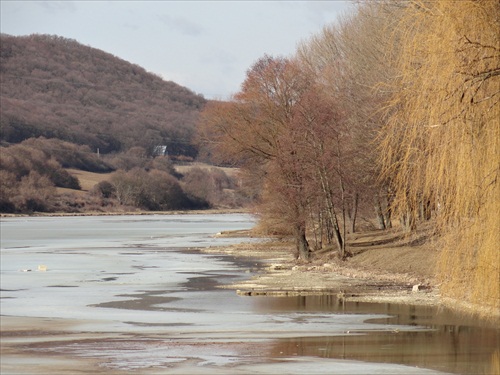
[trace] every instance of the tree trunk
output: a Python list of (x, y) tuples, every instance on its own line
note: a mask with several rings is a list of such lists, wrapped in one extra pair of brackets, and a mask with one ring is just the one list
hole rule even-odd
[[(333, 197), (332, 189), (328, 178), (328, 174), (324, 163), (318, 163), (316, 172), (321, 184), (321, 189), (323, 194), (323, 198), (326, 205), (327, 223), (332, 227), (337, 244), (339, 253), (342, 259), (344, 259), (344, 252), (345, 248), (336, 213)], [(321, 156), (324, 152), (323, 145), (321, 142), (316, 143), (313, 136), (313, 139), (314, 150), (317, 162), (321, 160)]]
[(385, 214), (384, 212), (385, 224), (386, 228), (388, 229), (392, 228), (392, 205), (393, 199), (391, 194), (389, 188), (387, 188), (385, 196), (386, 205)]
[(353, 205), (349, 211), (349, 217), (351, 224), (351, 233), (355, 233), (356, 229), (356, 223), (357, 215), (359, 200), (359, 194), (355, 192)]
[(430, 220), (431, 216), (430, 201), (431, 200), (421, 199), (419, 203), (419, 218), (422, 220)]
[(339, 253), (342, 259), (344, 258), (344, 241), (340, 229), (334, 205), (331, 199), (331, 195), (329, 200), (327, 197), (327, 205), (328, 209), (327, 211), (329, 219), (331, 225), (333, 230), (333, 234), (337, 244)]
[(385, 213), (384, 217), (385, 223), (386, 228), (388, 229), (392, 228), (392, 212), (390, 206), (388, 206)]
[[(321, 249), (322, 247), (322, 233), (321, 216), (319, 213), (317, 222), (320, 224), (316, 226), (315, 224), (314, 224), (316, 220), (315, 219), (314, 214), (311, 209), (310, 214), (313, 228), (314, 240), (314, 249)], [(319, 235), (318, 233), (319, 230)]]
[(323, 167), (318, 168), (318, 172), (325, 201), (327, 209), (328, 220), (332, 226), (338, 249), (341, 258), (344, 259), (345, 254), (344, 253), (345, 248), (344, 245), (344, 241), (340, 229), (333, 201), (333, 196), (331, 188), (328, 180), (326, 176), (326, 172)]
[(408, 210), (403, 214), (402, 214), (400, 218), (400, 222), (402, 226), (405, 230), (406, 232), (410, 232), (416, 229), (416, 221), (414, 216), (410, 210)]
[(344, 241), (336, 218), (335, 216), (334, 229), (334, 234), (337, 244), (339, 250), (340, 258), (343, 259), (345, 258), (345, 250)]
[(376, 214), (378, 221), (378, 225), (379, 223), (378, 229), (380, 229), (385, 230), (386, 228), (385, 220), (384, 217), (380, 201), (378, 195), (374, 197), (374, 205)]
[(298, 258), (303, 260), (308, 261), (310, 257), (310, 250), (308, 242), (306, 238), (305, 224), (296, 224), (295, 233), (296, 246), (297, 250)]
[(341, 195), (342, 224), (342, 234), (340, 238), (341, 242), (340, 247), (341, 245), (341, 259), (345, 259), (347, 254), (346, 253), (346, 234), (347, 230), (346, 221), (346, 198), (344, 181), (343, 177), (342, 168), (341, 156), (342, 154), (340, 146), (340, 141), (337, 133), (336, 142), (338, 155), (337, 158), (337, 164), (338, 170), (337, 172), (339, 176), (339, 180)]

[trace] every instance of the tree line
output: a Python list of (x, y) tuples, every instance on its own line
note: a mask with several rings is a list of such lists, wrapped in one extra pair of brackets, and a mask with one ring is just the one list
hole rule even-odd
[(227, 102), (209, 102), (200, 118), (199, 136), (216, 160), (238, 164), (258, 187), (259, 213), (270, 232), (291, 234), (295, 238), (297, 258), (308, 260), (315, 249), (333, 245), (342, 260), (350, 256), (346, 241), (346, 233), (356, 231), (358, 212), (373, 208), (381, 230), (396, 224), (410, 232), (423, 222), (432, 222), (442, 247), (438, 274), (443, 292), (450, 296), (495, 307), (499, 306), (500, 265), (498, 247), (500, 240), (499, 222), (500, 62), (500, 2), (487, 0), (477, 1), (416, 0), (360, 2), (353, 11), (302, 43), (292, 57), (263, 56), (250, 67), (240, 91)]
[[(182, 174), (177, 172), (168, 156), (149, 157), (145, 149), (136, 146), (120, 157), (103, 155), (99, 156), (92, 152), (88, 146), (80, 146), (64, 141), (39, 137), (26, 140), (18, 144), (0, 148), (0, 212), (8, 213), (61, 212), (75, 213), (84, 212), (106, 212), (130, 210), (162, 211), (238, 207), (250, 200), (240, 193), (238, 180), (229, 176), (220, 168), (191, 168)], [(73, 170), (100, 172), (104, 178), (88, 191), (83, 191), (79, 179), (68, 171)]]

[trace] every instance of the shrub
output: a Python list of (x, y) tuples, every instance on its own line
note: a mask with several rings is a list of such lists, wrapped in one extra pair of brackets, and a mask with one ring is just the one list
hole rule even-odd
[(208, 202), (212, 206), (227, 206), (234, 207), (239, 205), (234, 189), (236, 188), (236, 184), (222, 169), (218, 168), (203, 169), (198, 167), (194, 167), (184, 174), (182, 181), (184, 190), (190, 195), (198, 199)]
[(111, 198), (115, 196), (116, 194), (116, 190), (113, 184), (112, 184), (108, 181), (101, 181), (92, 188), (91, 193), (95, 195), (101, 196), (103, 198)]
[(185, 191), (189, 194), (195, 197), (208, 201), (214, 196), (213, 192), (214, 188), (209, 174), (206, 170), (198, 167), (194, 167), (184, 174), (184, 176), (182, 180)]
[(26, 176), (22, 177), (18, 187), (17, 193), (12, 196), (11, 201), (15, 206), (17, 211), (24, 212), (45, 212), (50, 211), (53, 207), (55, 193), (55, 189), (53, 184), (47, 176), (41, 176), (37, 171), (32, 171)]
[(122, 170), (115, 173), (111, 179), (111, 183), (114, 187), (117, 200), (121, 205), (133, 206), (148, 210), (170, 210), (200, 208), (205, 208), (209, 205), (203, 200), (189, 197), (182, 189), (178, 181), (171, 175), (163, 171), (155, 170), (148, 172), (142, 169), (136, 168), (127, 172)]
[(149, 160), (147, 157), (147, 152), (144, 148), (140, 147), (133, 147), (124, 153), (118, 153), (106, 156), (107, 163), (113, 166), (114, 169), (127, 171), (131, 170), (135, 168), (139, 168), (144, 169), (146, 166)]
[(159, 156), (150, 160), (146, 165), (147, 169), (152, 170), (158, 170), (166, 172), (173, 176), (177, 178), (181, 177), (175, 169), (172, 162), (171, 161), (168, 156)]
[(144, 195), (144, 200), (143, 205), (152, 210), (169, 210), (182, 209), (187, 207), (189, 201), (187, 197), (176, 179), (171, 175), (162, 171), (154, 170), (148, 173), (148, 185)]
[(64, 168), (72, 168), (99, 173), (109, 172), (114, 169), (87, 146), (75, 144), (57, 139), (47, 139), (43, 137), (38, 138), (31, 138), (23, 142), (21, 144), (41, 151), (53, 158)]
[(42, 150), (29, 146), (29, 142), (0, 149), (2, 156), (0, 160), (0, 170), (8, 171), (14, 174), (17, 181), (34, 171), (43, 176), (47, 176), (55, 186), (76, 189), (80, 189), (79, 181), (62, 168), (58, 161)]
[(61, 167), (59, 163), (41, 150), (23, 144), (21, 145), (16, 145), (0, 149), (2, 156), (0, 159), (0, 169), (1, 205), (0, 209), (4, 212), (22, 212), (49, 211), (53, 209), (54, 197), (56, 193), (55, 186), (79, 189), (80, 187), (78, 180)]

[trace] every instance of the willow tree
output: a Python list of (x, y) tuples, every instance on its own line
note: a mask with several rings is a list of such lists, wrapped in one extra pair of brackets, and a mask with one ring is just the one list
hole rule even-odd
[(383, 132), (384, 137), (381, 149), (385, 174), (390, 180), (395, 191), (395, 206), (401, 212), (409, 213), (416, 222), (422, 202), (431, 204), (436, 212), (439, 226), (446, 239), (439, 267), (439, 276), (443, 283), (442, 290), (446, 295), (499, 308), (500, 263), (499, 254), (500, 234), (499, 226), (500, 120), (500, 2), (484, 0), (480, 1), (416, 0), (404, 3), (404, 16), (399, 26), (401, 51), (398, 63), (399, 77), (396, 83), (398, 90), (390, 106), (392, 113)]

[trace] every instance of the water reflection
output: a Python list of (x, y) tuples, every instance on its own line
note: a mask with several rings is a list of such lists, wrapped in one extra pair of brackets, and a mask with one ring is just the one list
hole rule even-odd
[(362, 334), (351, 332), (345, 336), (335, 336), (292, 338), (276, 340), (270, 352), (270, 357), (293, 356), (314, 356), (326, 358), (357, 360), (384, 363), (394, 363), (427, 368), (459, 374), (500, 374), (498, 364), (500, 341), (500, 332), (498, 328), (465, 316), (461, 316), (449, 310), (425, 306), (417, 306), (348, 302), (341, 302), (334, 296), (309, 296), (272, 298), (264, 297), (255, 297), (255, 306), (261, 312), (273, 313), (279, 311), (313, 311), (356, 314), (371, 313), (386, 314), (391, 316), (371, 320), (366, 322), (405, 325), (417, 325), (427, 327), (426, 331), (414, 331), (370, 332)]

